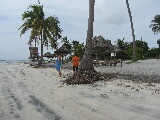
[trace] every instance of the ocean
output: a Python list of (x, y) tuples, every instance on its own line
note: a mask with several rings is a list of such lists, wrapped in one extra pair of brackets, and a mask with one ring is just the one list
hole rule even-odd
[(3, 63), (9, 63), (7, 64), (12, 63), (29, 63), (31, 61), (29, 60), (0, 60), (0, 65), (1, 63), (5, 64)]

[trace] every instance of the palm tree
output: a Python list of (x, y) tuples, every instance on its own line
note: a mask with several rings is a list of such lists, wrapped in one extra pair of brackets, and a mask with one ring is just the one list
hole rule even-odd
[(78, 71), (72, 76), (67, 78), (64, 82), (68, 84), (82, 84), (91, 83), (97, 80), (103, 79), (101, 78), (103, 77), (99, 78), (97, 74), (99, 73), (95, 71), (93, 66), (92, 57), (92, 44), (93, 30), (94, 14), (94, 6), (95, 0), (89, 0), (89, 13), (88, 24), (87, 37), (86, 41), (85, 52), (82, 59), (80, 64), (79, 71)]
[(61, 33), (62, 31), (59, 24), (60, 24), (57, 17), (53, 16), (51, 16), (45, 19), (45, 16), (43, 10), (43, 5), (31, 5), (27, 8), (29, 9), (23, 13), (22, 16), (22, 20), (24, 20), (25, 21), (19, 29), (20, 30), (21, 28), (21, 31), (20, 36), (30, 29), (31, 31), (31, 32), (28, 44), (29, 43), (30, 44), (36, 39), (34, 38), (38, 38), (38, 36), (40, 36), (39, 39), (41, 42), (41, 56), (39, 65), (43, 64), (42, 63), (43, 57), (43, 46), (49, 46), (53, 48), (56, 48), (57, 46), (57, 40), (61, 38)]
[(61, 43), (63, 43), (62, 47), (63, 46), (65, 46), (66, 49), (70, 51), (71, 51), (72, 46), (67, 37), (68, 36), (64, 37), (63, 36)]
[(85, 50), (84, 43), (79, 43), (79, 41), (73, 40), (72, 43), (72, 49), (74, 54), (76, 54), (81, 58), (83, 58), (84, 52)]
[(151, 19), (151, 23), (153, 24), (149, 25), (150, 28), (152, 28), (152, 31), (155, 33), (153, 34), (158, 34), (160, 31), (160, 15), (156, 15), (152, 21)]
[(127, 7), (130, 19), (131, 27), (132, 31), (133, 43), (133, 61), (136, 61), (136, 50), (135, 37), (134, 31), (132, 18), (131, 11), (130, 9), (128, 0), (126, 0)]
[[(157, 14), (154, 18), (155, 19), (151, 20), (151, 24), (152, 23), (149, 27), (152, 28), (152, 31), (155, 32), (153, 33), (157, 35), (160, 31), (160, 15)], [(159, 46), (159, 52), (160, 50), (160, 38), (159, 40), (158, 38), (157, 43)], [(159, 54), (159, 53), (158, 52), (158, 54)]]
[(92, 46), (93, 30), (94, 14), (94, 8), (95, 0), (89, 0), (89, 14), (88, 25), (87, 36), (86, 43), (85, 52), (82, 60), (80, 66), (80, 71), (90, 71), (94, 70), (92, 59)]

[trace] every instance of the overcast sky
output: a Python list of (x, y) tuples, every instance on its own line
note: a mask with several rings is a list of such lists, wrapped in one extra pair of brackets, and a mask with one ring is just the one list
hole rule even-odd
[[(37, 4), (38, 0), (0, 0), (0, 60), (27, 60), (29, 56), (29, 47), (27, 44), (29, 37), (30, 31), (20, 37), (20, 32), (18, 29), (23, 23), (21, 16), (23, 12), (27, 10), (27, 7), (31, 4)], [(54, 16), (58, 17), (60, 22), (60, 26), (63, 30), (62, 35), (63, 37), (68, 36), (68, 39), (74, 40), (78, 40), (85, 43), (86, 38), (87, 34), (88, 16), (89, 0), (40, 0), (40, 1), (44, 6), (45, 17)], [(125, 41), (132, 42), (131, 28), (130, 24), (129, 17), (126, 5), (125, 0), (95, 0), (95, 9), (94, 32), (94, 36), (102, 35), (106, 39), (112, 40), (112, 45), (117, 39), (121, 39), (125, 38)], [(160, 39), (160, 34), (154, 36), (154, 34), (149, 26), (152, 20), (156, 14), (160, 14), (160, 0), (129, 0), (131, 10), (132, 14), (136, 40), (140, 40), (141, 38), (148, 43), (149, 48), (158, 47), (157, 40)], [(54, 50), (49, 49), (48, 51), (45, 47), (44, 52), (54, 52)]]

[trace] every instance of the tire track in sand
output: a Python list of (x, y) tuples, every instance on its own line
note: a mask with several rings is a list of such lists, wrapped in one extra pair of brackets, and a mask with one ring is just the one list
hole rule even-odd
[[(24, 88), (19, 84), (22, 84), (22, 82), (17, 82), (20, 81), (19, 79), (14, 72), (15, 72), (14, 70), (12, 71), (5, 67), (3, 67), (3, 71), (2, 75), (4, 76), (0, 77), (3, 79), (3, 85), (2, 90), (4, 97), (6, 103), (7, 101), (9, 111), (8, 111), (9, 113), (4, 112), (6, 111), (1, 110), (0, 115), (0, 119), (6, 120), (9, 119), (21, 119), (21, 115), (24, 110), (25, 112), (25, 105), (22, 103), (27, 102), (19, 99), (23, 97), (21, 96), (16, 96), (16, 91), (20, 89), (22, 93), (23, 90), (23, 93), (20, 95), (22, 95), (28, 98), (25, 98), (27, 101), (28, 99), (27, 104), (32, 106), (33, 110), (36, 111), (46, 118), (43, 120), (62, 120), (62, 118), (53, 110), (48, 108), (48, 106), (37, 98), (37, 97), (33, 95), (29, 95), (29, 90), (28, 92), (27, 87), (25, 88), (26, 92), (24, 93)], [(16, 79), (16, 90), (13, 90), (13, 87), (15, 87), (15, 82), (13, 86), (12, 79)], [(32, 111), (31, 109), (30, 111)]]

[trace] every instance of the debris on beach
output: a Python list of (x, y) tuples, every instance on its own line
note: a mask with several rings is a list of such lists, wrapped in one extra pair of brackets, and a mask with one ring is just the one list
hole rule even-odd
[(99, 73), (95, 71), (88, 71), (80, 72), (82, 71), (77, 71), (77, 72), (70, 76), (69, 75), (67, 79), (62, 82), (65, 83), (69, 85), (82, 84), (92, 84), (96, 81), (103, 81), (101, 80), (106, 81), (112, 80), (110, 79), (115, 77), (116, 76), (109, 74), (111, 75), (103, 74)]

